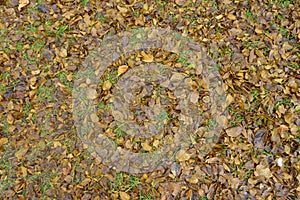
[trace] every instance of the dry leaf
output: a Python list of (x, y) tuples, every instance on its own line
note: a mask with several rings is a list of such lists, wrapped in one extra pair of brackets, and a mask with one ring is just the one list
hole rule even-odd
[(102, 88), (105, 92), (106, 91), (110, 90), (110, 89), (112, 86), (111, 82), (108, 80), (106, 80), (103, 85)]
[(21, 9), (22, 8), (29, 4), (29, 0), (19, 0), (18, 10), (20, 11)]
[(0, 138), (0, 146), (4, 145), (4, 144), (8, 143), (8, 139), (6, 138)]
[(23, 157), (27, 152), (29, 149), (28, 147), (24, 147), (22, 148), (15, 153), (16, 158), (19, 159), (23, 158)]
[(222, 13), (221, 15), (216, 16), (215, 18), (218, 20), (222, 19), (223, 17)]
[(258, 28), (255, 28), (255, 32), (258, 34), (262, 34), (263, 32), (263, 30)]
[(237, 127), (233, 127), (226, 129), (226, 132), (228, 136), (232, 137), (236, 137), (240, 135), (242, 133), (243, 129), (242, 127), (238, 126)]
[(232, 95), (228, 94), (226, 98), (226, 107), (230, 105), (230, 104), (234, 102), (234, 97)]
[(154, 58), (153, 55), (149, 54), (147, 54), (143, 51), (141, 52), (142, 58), (143, 61), (148, 63), (153, 62)]
[(176, 160), (180, 162), (186, 161), (190, 159), (191, 155), (187, 153), (184, 149), (180, 149), (176, 154)]
[(86, 94), (87, 98), (88, 99), (92, 100), (97, 98), (97, 91), (95, 89), (89, 88), (86, 90)]
[(27, 168), (22, 166), (19, 168), (21, 168), (21, 172), (23, 177), (26, 177), (27, 175)]
[(198, 92), (194, 92), (192, 93), (191, 93), (190, 97), (190, 101), (195, 104), (198, 102), (199, 97), (199, 93)]
[(143, 149), (143, 150), (147, 151), (151, 151), (152, 149), (152, 148), (147, 141), (142, 143), (141, 144), (141, 145)]
[(95, 123), (99, 121), (99, 119), (96, 113), (92, 113), (90, 116), (90, 117), (93, 123), (94, 122)]
[(255, 173), (254, 171), (255, 176), (263, 176), (267, 178), (269, 178), (273, 175), (272, 174), (270, 170), (267, 166), (264, 166), (260, 164), (256, 166), (256, 168)]
[(63, 58), (66, 58), (68, 54), (66, 49), (65, 48), (61, 48), (61, 50), (59, 52), (59, 56)]
[(231, 13), (230, 13), (226, 16), (231, 20), (236, 20), (236, 16)]
[(128, 66), (126, 65), (121, 65), (123, 66), (119, 66), (118, 71), (118, 76), (122, 75), (123, 74), (128, 70)]
[(130, 200), (130, 196), (125, 192), (121, 191), (119, 193), (121, 200)]

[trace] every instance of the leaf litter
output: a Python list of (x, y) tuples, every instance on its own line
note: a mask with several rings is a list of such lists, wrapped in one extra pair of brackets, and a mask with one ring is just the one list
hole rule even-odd
[[(193, 0), (187, 1), (45, 1), (8, 0), (0, 6), (2, 16), (0, 20), (0, 51), (1, 55), (0, 84), (0, 198), (16, 199), (39, 198), (48, 199), (192, 199), (300, 199), (300, 163), (299, 159), (300, 133), (300, 108), (299, 101), (300, 91), (299, 56), (300, 50), (299, 1), (199, 1)], [(72, 85), (76, 76), (76, 72), (91, 49), (97, 46), (104, 36), (129, 29), (148, 26), (169, 27), (191, 38), (208, 49), (209, 56), (216, 60), (216, 67), (222, 76), (226, 93), (226, 102), (228, 117), (228, 128), (222, 132), (219, 140), (211, 152), (204, 157), (197, 157), (193, 149), (182, 149), (175, 154), (175, 162), (169, 167), (143, 174), (131, 174), (120, 172), (103, 165), (101, 160), (89, 155), (85, 147), (77, 137), (72, 116)], [(106, 117), (110, 91), (122, 76), (126, 76), (133, 66), (141, 62), (152, 63), (156, 58), (157, 53), (144, 51), (136, 57), (139, 61), (133, 58), (115, 63), (116, 71), (105, 75), (106, 79), (96, 92), (93, 88), (85, 92), (88, 98), (99, 101), (97, 105), (98, 115), (90, 116), (95, 121), (99, 121), (99, 116), (105, 116), (106, 120), (101, 123), (105, 129), (112, 119)], [(117, 144), (133, 151), (152, 151), (159, 147), (162, 138), (159, 136), (142, 141), (138, 138), (129, 138), (120, 131), (107, 128), (106, 133), (116, 140)], [(168, 56), (162, 51), (162, 55), (159, 62), (174, 64), (178, 66), (185, 65), (184, 57)], [(160, 95), (170, 97), (165, 103), (172, 103), (173, 94), (162, 90)], [(191, 103), (203, 98), (194, 93), (190, 97)], [(150, 98), (139, 98), (150, 105), (154, 105)], [(145, 116), (139, 115), (137, 120), (145, 124)], [(104, 93), (108, 99), (97, 99), (100, 93)], [(140, 33), (136, 33), (135, 41), (142, 40)], [(181, 77), (170, 77), (174, 82)], [(165, 119), (166, 125), (170, 121), (165, 114)], [(122, 119), (124, 113), (119, 113), (118, 118)], [(202, 83), (194, 82), (196, 88)]]

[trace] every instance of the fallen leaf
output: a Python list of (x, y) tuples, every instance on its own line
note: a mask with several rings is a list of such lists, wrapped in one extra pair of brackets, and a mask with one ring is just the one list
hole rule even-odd
[(22, 176), (25, 177), (27, 176), (27, 168), (22, 166), (21, 167)]
[(230, 105), (230, 104), (234, 102), (234, 97), (232, 95), (228, 94), (226, 98), (226, 107)]
[(64, 48), (62, 48), (59, 52), (59, 56), (63, 58), (67, 57), (68, 54), (66, 49)]
[(19, 0), (18, 10), (20, 11), (21, 9), (22, 8), (29, 4), (29, 0)]
[(267, 178), (269, 178), (273, 175), (272, 174), (270, 170), (267, 166), (264, 166), (260, 164), (256, 166), (256, 168), (255, 173), (254, 171), (255, 176), (263, 176)]
[(236, 16), (231, 13), (230, 12), (227, 16), (228, 19), (232, 20), (236, 20)]
[(97, 98), (97, 91), (95, 89), (89, 88), (86, 90), (86, 94), (87, 98), (88, 99), (92, 100)]
[(231, 137), (236, 137), (240, 135), (242, 133), (243, 129), (242, 127), (238, 126), (234, 127), (233, 127), (226, 129), (226, 131), (227, 135)]
[(221, 15), (216, 16), (215, 18), (218, 20), (222, 19), (223, 17), (222, 13)]
[(99, 121), (99, 119), (96, 113), (92, 113), (90, 116), (90, 117), (93, 123), (94, 122), (95, 123)]
[(130, 200), (130, 196), (125, 192), (121, 191), (119, 193), (121, 200)]
[(122, 75), (123, 74), (128, 70), (128, 66), (126, 65), (121, 65), (123, 66), (119, 66), (118, 71), (118, 76)]
[(176, 160), (180, 162), (186, 161), (190, 159), (191, 155), (187, 153), (184, 149), (180, 149), (176, 154)]
[(263, 30), (259, 28), (255, 28), (255, 32), (258, 34), (262, 34), (263, 32)]
[(147, 141), (142, 143), (141, 144), (141, 145), (143, 149), (143, 150), (147, 151), (151, 151), (152, 149), (152, 148)]
[(4, 144), (8, 143), (8, 139), (6, 138), (0, 138), (0, 146), (4, 145)]
[(108, 80), (106, 80), (103, 85), (102, 88), (105, 92), (106, 91), (110, 90), (110, 89), (112, 86), (111, 82)]
[(199, 93), (195, 92), (193, 92), (190, 96), (190, 101), (195, 104), (198, 102), (199, 97)]
[(149, 54), (147, 54), (143, 51), (141, 52), (142, 58), (143, 61), (148, 63), (153, 62), (154, 58), (153, 55)]
[(29, 149), (28, 147), (24, 147), (22, 148), (15, 153), (16, 158), (19, 159), (23, 158), (23, 157), (27, 152)]

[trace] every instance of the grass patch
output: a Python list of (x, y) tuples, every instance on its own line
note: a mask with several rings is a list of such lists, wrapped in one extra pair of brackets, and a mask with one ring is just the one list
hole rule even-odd
[(54, 99), (53, 95), (54, 89), (53, 87), (40, 87), (39, 89), (38, 87), (37, 93), (38, 101), (40, 102), (47, 101), (49, 102), (53, 100)]

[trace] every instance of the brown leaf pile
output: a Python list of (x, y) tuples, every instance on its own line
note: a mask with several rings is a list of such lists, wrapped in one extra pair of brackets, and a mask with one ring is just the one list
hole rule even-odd
[[(295, 0), (214, 1), (182, 0), (169, 1), (157, 0), (118, 0), (43, 1), (9, 0), (4, 3), (0, 1), (0, 185), (0, 199), (181, 199), (300, 199), (300, 193), (300, 22), (300, 2)], [(117, 171), (103, 164), (101, 160), (91, 156), (77, 136), (72, 117), (72, 89), (76, 74), (86, 56), (100, 43), (104, 36), (115, 34), (129, 29), (149, 26), (168, 27), (191, 38), (208, 49), (209, 56), (217, 62), (216, 67), (222, 76), (226, 93), (226, 102), (229, 125), (221, 134), (220, 139), (211, 152), (204, 157), (197, 157), (196, 152), (180, 150), (175, 153), (175, 161), (169, 167), (143, 174), (129, 174)], [(124, 76), (136, 62), (129, 60), (125, 63), (116, 63), (116, 71), (101, 84), (101, 92), (108, 94), (120, 77)], [(136, 142), (127, 140), (120, 134), (115, 143), (134, 151), (142, 150), (150, 152), (159, 146), (161, 137), (151, 141)], [(152, 63), (156, 58), (151, 52), (141, 51), (138, 56), (139, 62)], [(87, 99), (96, 100), (99, 96), (99, 90), (86, 90)], [(175, 57), (168, 61), (176, 65), (187, 64)], [(106, 115), (104, 106), (100, 102), (97, 106), (99, 113)], [(192, 102), (197, 102), (199, 98), (196, 93), (190, 96)], [(92, 121), (99, 121), (98, 115), (92, 115)], [(138, 120), (143, 121), (143, 116)]]

